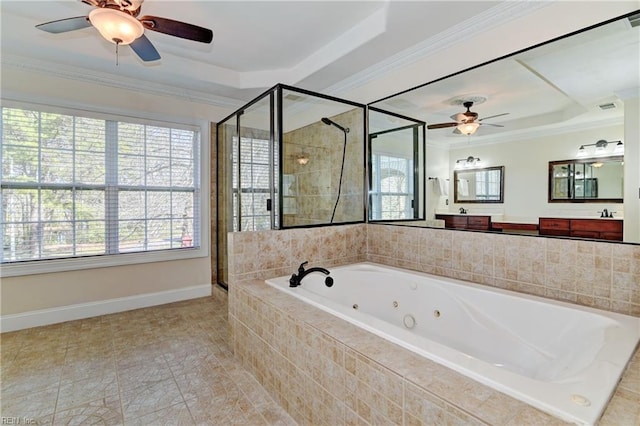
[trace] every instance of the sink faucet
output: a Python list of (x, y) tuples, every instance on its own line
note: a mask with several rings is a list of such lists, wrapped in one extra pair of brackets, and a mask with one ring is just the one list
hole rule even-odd
[(607, 209), (605, 207), (605, 210), (604, 208), (602, 212), (601, 210), (601, 218), (605, 218), (609, 217), (609, 214)]
[(467, 214), (467, 210), (463, 207), (460, 207), (459, 209), (459, 213), (462, 214)]
[(321, 272), (328, 276), (325, 280), (325, 284), (330, 288), (333, 284), (333, 278), (329, 277), (330, 271), (324, 268), (320, 267), (313, 267), (306, 270), (304, 268), (305, 265), (309, 263), (306, 261), (301, 263), (298, 269), (297, 274), (292, 275), (289, 281), (290, 287), (296, 287), (300, 285), (303, 278), (309, 274), (313, 272)]

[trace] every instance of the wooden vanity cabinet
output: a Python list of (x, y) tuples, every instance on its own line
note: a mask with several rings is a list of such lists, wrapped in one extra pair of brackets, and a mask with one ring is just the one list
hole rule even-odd
[(622, 241), (623, 237), (623, 220), (609, 219), (577, 219), (555, 218), (539, 218), (539, 231), (540, 235), (554, 235), (608, 240), (617, 241)]
[(539, 233), (542, 235), (569, 236), (570, 236), (570, 219), (548, 218), (539, 218)]
[(491, 229), (491, 217), (489, 216), (466, 215), (446, 214), (436, 214), (435, 218), (437, 219), (444, 220), (445, 224), (445, 228), (479, 230), (487, 231)]

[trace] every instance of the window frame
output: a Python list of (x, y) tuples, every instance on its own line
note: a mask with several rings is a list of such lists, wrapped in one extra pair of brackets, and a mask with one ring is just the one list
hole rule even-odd
[(200, 160), (195, 166), (199, 168), (199, 180), (197, 190), (199, 194), (199, 247), (160, 250), (156, 251), (93, 255), (50, 259), (25, 260), (12, 263), (4, 263), (0, 265), (0, 277), (10, 277), (108, 267), (208, 257), (210, 248), (210, 126), (207, 120), (170, 117), (153, 113), (125, 110), (111, 111), (106, 108), (92, 107), (83, 105), (80, 107), (64, 105), (48, 100), (42, 103), (30, 102), (17, 99), (0, 98), (1, 107), (28, 109), (48, 113), (73, 115), (102, 120), (107, 120), (196, 131), (200, 133)]
[(406, 217), (400, 218), (375, 219), (380, 221), (397, 220), (414, 220), (416, 214), (415, 207), (415, 192), (383, 192), (381, 189), (381, 183), (385, 178), (381, 178), (381, 171), (383, 170), (380, 166), (382, 156), (395, 160), (402, 160), (405, 162), (406, 170), (405, 176), (407, 180), (407, 185), (408, 191), (411, 191), (415, 186), (413, 171), (415, 166), (414, 159), (396, 154), (391, 154), (383, 152), (377, 152), (371, 155), (371, 179), (370, 202), (370, 207), (372, 211), (376, 210), (382, 216), (382, 212), (391, 212), (398, 213), (401, 211), (382, 211), (383, 196), (406, 197), (410, 197), (410, 206), (402, 212), (406, 214), (408, 210), (411, 210), (414, 216), (410, 218)]

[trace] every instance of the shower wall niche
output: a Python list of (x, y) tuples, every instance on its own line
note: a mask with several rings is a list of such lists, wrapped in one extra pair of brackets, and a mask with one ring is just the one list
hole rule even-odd
[(226, 232), (253, 231), (364, 222), (366, 197), (365, 148), (365, 105), (279, 84), (261, 95), (217, 124), (218, 178), (218, 268), (220, 280), (226, 283)]

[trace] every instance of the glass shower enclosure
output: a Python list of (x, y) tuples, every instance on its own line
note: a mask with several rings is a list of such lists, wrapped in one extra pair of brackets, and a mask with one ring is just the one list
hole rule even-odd
[(217, 124), (217, 174), (218, 180), (217, 203), (217, 219), (218, 281), (224, 285), (227, 280), (227, 233), (365, 222), (366, 189), (365, 156), (366, 114), (365, 105), (289, 86), (278, 84), (241, 108)]

